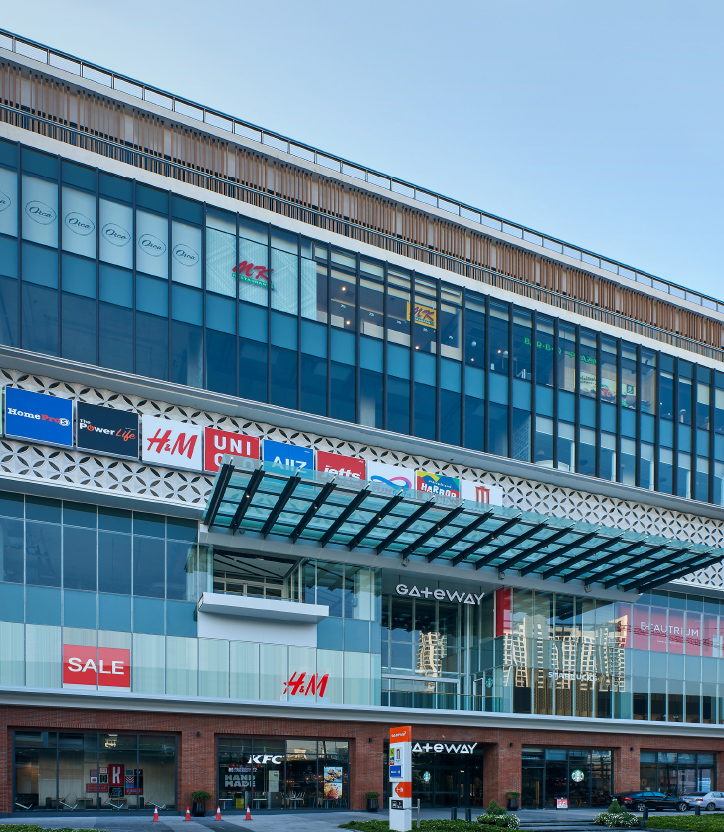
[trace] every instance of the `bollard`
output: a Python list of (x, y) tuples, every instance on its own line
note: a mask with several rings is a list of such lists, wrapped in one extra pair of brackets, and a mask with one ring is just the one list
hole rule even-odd
[(642, 813), (642, 818), (644, 821), (648, 820), (648, 806), (644, 805), (644, 807)]
[(465, 819), (468, 823), (472, 821), (472, 811), (471, 807), (467, 807), (465, 811)]
[(694, 806), (695, 816), (699, 817), (701, 814), (701, 807), (698, 805)]
[(451, 810), (451, 820), (457, 820), (457, 807), (453, 807)]

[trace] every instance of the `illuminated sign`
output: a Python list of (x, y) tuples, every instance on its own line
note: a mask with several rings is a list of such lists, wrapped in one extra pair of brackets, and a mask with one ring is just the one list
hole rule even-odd
[(73, 404), (72, 400), (7, 386), (5, 386), (5, 431), (6, 435), (38, 442), (73, 447)]
[(186, 423), (169, 420), (158, 417), (143, 415), (142, 420), (143, 437), (142, 448), (142, 460), (149, 462), (196, 470), (201, 470), (203, 461), (202, 448), (202, 436), (203, 428)]
[(231, 270), (237, 275), (240, 280), (258, 285), (262, 285), (271, 289), (275, 288), (271, 282), (271, 275), (274, 270), (244, 260)]
[(204, 467), (206, 471), (214, 472), (219, 469), (223, 455), (228, 454), (248, 458), (258, 459), (260, 451), (260, 442), (259, 438), (208, 427), (204, 431)]
[(412, 754), (429, 753), (435, 753), (472, 754), (478, 743), (467, 743), (416, 742), (412, 748)]
[(310, 449), (266, 439), (263, 444), (263, 460), (276, 465), (299, 469), (310, 470), (314, 470), (314, 451)]
[(366, 468), (364, 460), (356, 458), (323, 451), (317, 451), (316, 469), (321, 472), (334, 473), (344, 476), (362, 480), (366, 478)]
[(307, 696), (312, 695), (324, 696), (329, 679), (329, 673), (322, 676), (318, 674), (310, 674), (307, 676), (306, 672), (302, 672), (298, 675), (295, 671), (284, 685), (282, 694), (299, 695)]

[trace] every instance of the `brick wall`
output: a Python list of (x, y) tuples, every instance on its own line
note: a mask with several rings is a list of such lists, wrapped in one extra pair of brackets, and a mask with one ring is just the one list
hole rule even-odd
[[(0, 744), (0, 812), (12, 811), (12, 730), (18, 728), (60, 730), (159, 733), (177, 735), (179, 742), (178, 779), (178, 806), (183, 810), (190, 801), (190, 792), (200, 788), (216, 795), (216, 737), (225, 735), (346, 740), (350, 745), (351, 809), (364, 810), (366, 790), (383, 792), (383, 744), (395, 724), (381, 721), (357, 722), (305, 719), (112, 711), (97, 709), (44, 708), (0, 706), (0, 736), (6, 741)], [(662, 735), (642, 738), (635, 734), (542, 731), (530, 728), (512, 729), (423, 725), (417, 726), (413, 723), (413, 741), (437, 739), (449, 742), (478, 742), (483, 748), (484, 802), (494, 799), (504, 805), (506, 791), (521, 791), (521, 746), (612, 749), (614, 761), (614, 792), (639, 788), (639, 755), (641, 749), (716, 752), (720, 781), (724, 780), (724, 739), (668, 737), (662, 724)]]

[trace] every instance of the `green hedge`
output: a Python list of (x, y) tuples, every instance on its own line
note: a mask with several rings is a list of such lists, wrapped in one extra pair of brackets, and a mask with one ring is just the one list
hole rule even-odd
[(652, 829), (660, 829), (683, 830), (686, 832), (724, 832), (724, 815), (707, 813), (697, 817), (692, 814), (651, 818), (646, 822), (646, 827)]
[[(430, 820), (422, 820), (420, 824), (420, 832), (469, 832), (473, 830), (480, 832), (481, 828), (479, 824), (473, 822), (471, 823), (461, 820), (434, 819)], [(360, 832), (389, 832), (389, 825), (387, 820), (376, 820), (356, 821), (341, 824), (340, 828), (356, 830)], [(417, 829), (417, 821), (412, 820), (412, 830)]]

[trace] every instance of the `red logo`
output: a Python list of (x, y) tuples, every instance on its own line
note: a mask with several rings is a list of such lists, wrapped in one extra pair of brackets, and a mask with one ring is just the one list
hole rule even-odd
[(317, 470), (332, 473), (336, 473), (340, 475), (362, 480), (366, 480), (366, 466), (364, 460), (342, 455), (335, 454), (323, 451), (317, 451)]
[(204, 467), (206, 471), (214, 472), (218, 470), (221, 464), (221, 459), (225, 453), (242, 457), (258, 459), (259, 455), (260, 442), (258, 438), (207, 427), (205, 431), (204, 454)]
[(259, 266), (244, 260), (231, 270), (241, 279), (256, 283), (265, 283), (270, 286), (271, 284), (270, 278), (273, 270), (263, 266)]
[(153, 437), (147, 438), (149, 452), (154, 446), (157, 453), (164, 451), (172, 454), (185, 455), (190, 459), (192, 458), (197, 436), (193, 435), (187, 438), (185, 433), (179, 433), (172, 446), (170, 443), (172, 434), (172, 430), (167, 430), (162, 434), (160, 428)]
[(395, 793), (400, 797), (404, 798), (407, 797), (411, 797), (411, 782), (407, 781), (408, 782), (401, 782), (396, 784), (394, 788)]
[(72, 645), (63, 645), (63, 683), (78, 685), (120, 687), (130, 688), (130, 649), (95, 647)]
[(293, 695), (302, 695), (307, 696), (316, 694), (322, 698), (325, 694), (326, 687), (329, 679), (329, 673), (322, 676), (311, 674), (307, 677), (307, 673), (303, 672), (297, 676), (296, 671), (284, 685), (283, 694), (289, 693)]

